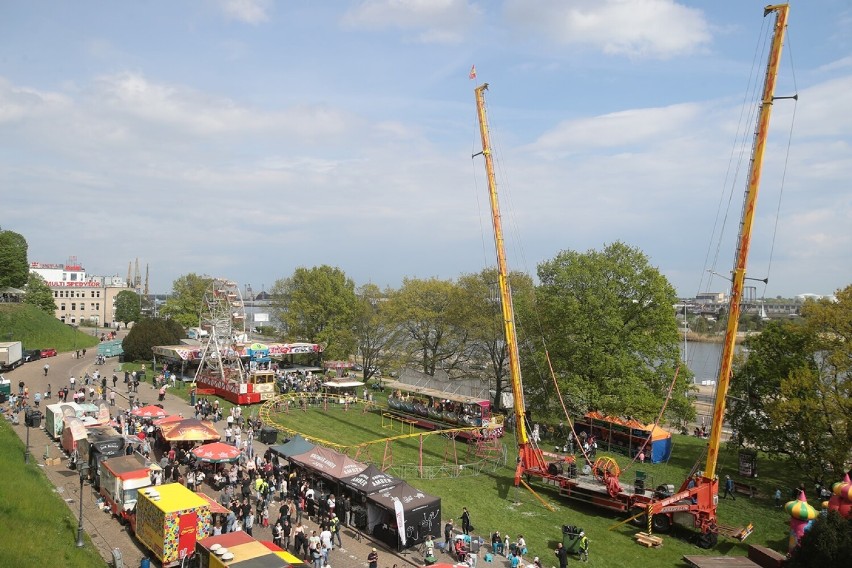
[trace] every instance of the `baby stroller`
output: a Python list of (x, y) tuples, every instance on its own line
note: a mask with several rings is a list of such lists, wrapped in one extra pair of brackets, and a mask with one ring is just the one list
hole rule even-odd
[(576, 555), (583, 562), (588, 562), (588, 547), (589, 549), (588, 539), (581, 527), (570, 525), (563, 525), (562, 529), (563, 533), (563, 537), (562, 542), (563, 546), (569, 554)]

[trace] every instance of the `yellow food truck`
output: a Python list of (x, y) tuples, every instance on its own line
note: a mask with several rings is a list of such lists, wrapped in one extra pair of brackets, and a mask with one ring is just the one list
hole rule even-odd
[(160, 562), (163, 567), (177, 566), (186, 557), (192, 556), (195, 550), (197, 540), (204, 539), (212, 533), (212, 515), (207, 501), (179, 483), (143, 488), (138, 493), (135, 518), (131, 525), (138, 539)]

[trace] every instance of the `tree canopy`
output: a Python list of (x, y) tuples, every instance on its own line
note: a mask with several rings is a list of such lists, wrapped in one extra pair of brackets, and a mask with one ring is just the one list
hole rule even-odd
[(464, 321), (460, 290), (452, 281), (433, 278), (426, 280), (405, 278), (401, 289), (391, 295), (388, 307), (390, 319), (404, 332), (401, 357), (409, 364), (416, 367), (426, 375), (434, 376), (439, 369), (450, 374), (464, 365), (469, 330)]
[(54, 315), (57, 308), (54, 299), (53, 292), (47, 285), (42, 277), (38, 274), (34, 272), (30, 272), (28, 278), (24, 303), (33, 305), (50, 315)]
[(29, 266), (27, 257), (28, 245), (26, 239), (18, 233), (7, 230), (0, 230), (0, 288), (10, 287), (15, 288), (23, 288), (28, 284)]
[(390, 290), (381, 291), (375, 284), (367, 284), (358, 289), (354, 323), (354, 331), (360, 356), (360, 362), (363, 368), (363, 376), (366, 381), (372, 377), (379, 368), (398, 364), (399, 347), (403, 337), (402, 331), (392, 320), (389, 314), (387, 298), (392, 294)]
[(178, 322), (185, 328), (199, 325), (204, 301), (204, 295), (212, 283), (213, 279), (207, 276), (200, 276), (194, 273), (190, 273), (180, 277), (173, 282), (172, 293), (160, 309), (160, 315)]
[(836, 302), (829, 300), (809, 301), (802, 307), (802, 322), (786, 321), (771, 322), (762, 333), (747, 340), (748, 356), (735, 364), (730, 391), (731, 403), (727, 410), (727, 418), (737, 435), (735, 441), (776, 455), (785, 455), (806, 475), (815, 482), (821, 482), (828, 466), (840, 472), (852, 457), (852, 336), (852, 285), (838, 292)]
[(158, 345), (171, 345), (178, 344), (183, 336), (183, 326), (175, 320), (153, 319), (146, 318), (136, 323), (122, 342), (125, 359), (132, 361), (150, 361), (153, 357), (152, 347)]
[(123, 290), (117, 294), (115, 301), (115, 320), (126, 324), (130, 322), (138, 322), (141, 318), (140, 295), (130, 290)]
[[(496, 268), (487, 268), (478, 273), (463, 275), (458, 282), (465, 313), (463, 317), (470, 332), (468, 355), (468, 359), (477, 364), (485, 360), (488, 374), (495, 378), (493, 408), (501, 409), (502, 392), (511, 391), (509, 374), (508, 351), (505, 337), (499, 292), (498, 277)], [(516, 326), (519, 337), (519, 343), (523, 343), (524, 332), (521, 323), (528, 314), (534, 314), (534, 284), (528, 275), (518, 272), (512, 272), (508, 277), (516, 315)]]
[(291, 277), (277, 280), (270, 291), (274, 315), (284, 328), (285, 339), (291, 341), (305, 341), (323, 344), (325, 356), (330, 359), (345, 358), (354, 352), (356, 347), (354, 324), (357, 302), (354, 282), (339, 268), (323, 265), (309, 269), (301, 267), (296, 269)]
[[(654, 421), (678, 370), (678, 374), (667, 409), (668, 418), (677, 423), (694, 417), (694, 410), (686, 395), (691, 386), (690, 371), (680, 363), (678, 327), (673, 308), (677, 300), (675, 290), (640, 250), (617, 241), (600, 251), (579, 252), (563, 251), (552, 260), (541, 263), (537, 272), (541, 283), (537, 291), (537, 312), (563, 399), (575, 416), (592, 409), (615, 415), (631, 416), (644, 421)], [(545, 408), (554, 401), (552, 383), (549, 379), (530, 393), (539, 408)], [(548, 368), (541, 348), (536, 347), (535, 369), (525, 365), (525, 373), (532, 374)]]

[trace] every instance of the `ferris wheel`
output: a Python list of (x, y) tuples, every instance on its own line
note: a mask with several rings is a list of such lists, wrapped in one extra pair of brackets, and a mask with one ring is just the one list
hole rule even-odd
[(241, 347), (247, 342), (245, 307), (239, 287), (235, 282), (222, 278), (214, 278), (204, 296), (201, 317), (201, 326), (208, 334), (202, 346), (200, 363), (196, 375), (196, 380), (200, 377), (207, 379), (219, 379), (227, 381), (245, 382), (245, 374), (240, 358)]

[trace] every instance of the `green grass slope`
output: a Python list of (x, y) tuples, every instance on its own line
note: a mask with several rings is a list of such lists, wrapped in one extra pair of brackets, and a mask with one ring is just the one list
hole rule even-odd
[(72, 351), (76, 344), (77, 348), (91, 348), (99, 343), (99, 339), (63, 323), (51, 315), (45, 313), (34, 306), (26, 304), (0, 304), (0, 341), (21, 341), (24, 349), (56, 348), (60, 352)]
[[(107, 566), (86, 537), (86, 547), (76, 548), (77, 520), (31, 457), (30, 465), (24, 464), (24, 448), (22, 442), (4, 419), (0, 419), (0, 503), (0, 535), (5, 535), (0, 541), (0, 566), (7, 567), (42, 566), (59, 566), (75, 568)], [(76, 491), (69, 498), (79, 498)], [(90, 487), (83, 489), (90, 495)]]

